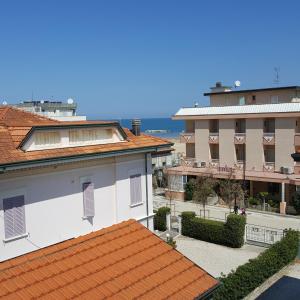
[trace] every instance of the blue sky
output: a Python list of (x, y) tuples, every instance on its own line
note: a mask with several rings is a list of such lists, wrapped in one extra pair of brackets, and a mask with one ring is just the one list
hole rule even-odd
[(196, 99), (202, 105), (207, 104), (207, 100), (202, 94), (218, 80), (230, 85), (237, 79), (242, 82), (242, 88), (268, 87), (273, 85), (275, 65), (280, 67), (280, 85), (293, 85), (300, 84), (300, 1), (191, 1), (141, 0), (71, 1), (59, 0), (28, 1), (1, 0), (0, 8), (0, 101), (6, 100), (9, 104), (31, 98), (32, 90), (34, 99), (51, 99), (64, 100), (72, 96), (79, 104), (79, 112), (94, 118), (157, 117), (170, 116), (181, 106), (191, 106)]

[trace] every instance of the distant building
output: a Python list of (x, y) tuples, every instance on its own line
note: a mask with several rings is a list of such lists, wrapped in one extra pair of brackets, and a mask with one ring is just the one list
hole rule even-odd
[(166, 153), (171, 150), (172, 143), (156, 137), (140, 134), (139, 128), (133, 128), (132, 131), (121, 127), (118, 122), (102, 121), (83, 121), (65, 122), (50, 119), (9, 106), (0, 106), (0, 241), (0, 262), (29, 252), (107, 227), (125, 220), (135, 219), (153, 231), (152, 174), (152, 154), (161, 151)]
[(291, 205), (291, 200), (298, 185), (300, 185), (299, 168), (294, 168), (294, 162), (291, 156), (300, 145), (300, 86), (279, 87), (245, 90), (233, 90), (217, 82), (216, 87), (211, 88), (211, 92), (203, 94), (210, 97), (210, 107), (202, 107), (182, 108), (174, 115), (173, 120), (185, 120), (186, 126), (185, 131), (181, 136), (181, 141), (186, 144), (186, 157), (179, 166), (170, 170), (182, 184), (178, 191), (178, 197), (183, 198), (183, 180), (179, 180), (183, 176), (203, 176), (212, 175), (217, 178), (226, 178), (230, 173), (233, 179), (244, 180), (250, 195), (253, 196), (262, 191), (268, 192), (280, 201), (280, 213), (285, 213), (287, 205)]
[(81, 121), (86, 120), (86, 116), (77, 116), (76, 113), (77, 105), (72, 99), (68, 99), (67, 102), (42, 100), (36, 101), (24, 101), (20, 103), (13, 105), (15, 106), (29, 112), (36, 113), (46, 117), (62, 121)]

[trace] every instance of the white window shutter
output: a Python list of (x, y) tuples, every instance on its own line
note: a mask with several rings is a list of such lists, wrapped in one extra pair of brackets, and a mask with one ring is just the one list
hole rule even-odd
[(94, 184), (91, 182), (85, 182), (87, 183), (83, 183), (83, 196), (84, 212), (84, 216), (87, 217), (94, 217), (95, 213), (94, 204)]
[(14, 214), (15, 220), (14, 224), (15, 234), (17, 235), (21, 235), (26, 233), (25, 220), (25, 211), (24, 200), (24, 196), (17, 196), (19, 197), (15, 197), (14, 205)]
[(141, 182), (141, 174), (138, 174), (130, 176), (130, 191), (131, 201), (131, 205), (135, 205), (141, 203), (142, 203), (142, 199)]

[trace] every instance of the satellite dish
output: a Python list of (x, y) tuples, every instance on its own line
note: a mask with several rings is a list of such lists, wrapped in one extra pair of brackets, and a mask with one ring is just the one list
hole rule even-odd
[(3, 100), (2, 105), (7, 105), (7, 103), (8, 102), (4, 101)]
[(195, 100), (194, 105), (195, 108), (199, 106), (198, 102), (196, 101)]
[(73, 104), (74, 102), (75, 101), (71, 98), (67, 99), (67, 101), (68, 104)]
[(234, 86), (236, 87), (240, 87), (241, 83), (239, 80), (238, 80), (234, 82)]

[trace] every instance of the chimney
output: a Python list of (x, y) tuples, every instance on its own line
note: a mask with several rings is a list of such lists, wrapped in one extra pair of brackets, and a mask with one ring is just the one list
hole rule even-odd
[(224, 92), (231, 91), (231, 87), (227, 86), (223, 86), (222, 83), (223, 82), (216, 82), (215, 87), (211, 87), (211, 91), (212, 93), (217, 92)]
[(132, 122), (132, 127), (131, 131), (134, 135), (139, 136), (140, 136), (141, 130), (141, 120), (139, 119), (133, 119)]

